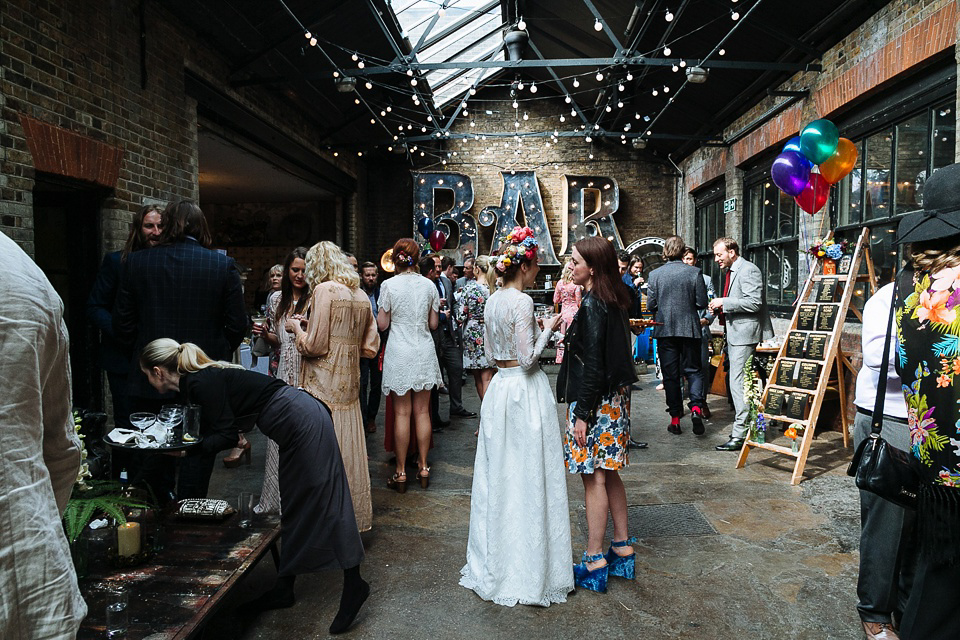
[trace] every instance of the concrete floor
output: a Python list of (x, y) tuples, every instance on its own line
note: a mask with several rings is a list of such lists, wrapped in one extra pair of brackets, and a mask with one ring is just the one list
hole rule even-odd
[[(723, 399), (710, 396), (713, 414), (704, 437), (693, 436), (687, 417), (681, 437), (667, 433), (663, 394), (654, 389), (657, 381), (647, 374), (632, 397), (634, 437), (650, 442), (649, 450), (631, 450), (629, 467), (622, 473), (629, 505), (692, 504), (717, 533), (677, 536), (678, 529), (642, 539), (636, 547), (636, 582), (612, 578), (607, 594), (578, 590), (565, 603), (545, 608), (523, 606), (508, 608), (488, 603), (457, 584), (465, 556), (477, 419), (456, 421), (436, 438), (431, 456), (432, 484), (426, 492), (413, 485), (401, 496), (385, 488), (391, 455), (382, 450), (382, 407), (379, 433), (368, 437), (374, 508), (374, 530), (363, 536), (367, 555), (361, 571), (373, 590), (350, 635), (354, 638), (388, 639), (465, 638), (691, 638), (721, 640), (738, 638), (845, 639), (862, 637), (855, 607), (859, 532), (859, 503), (853, 481), (843, 473), (849, 456), (838, 433), (823, 433), (814, 441), (804, 480), (797, 488), (789, 485), (792, 458), (753, 451), (744, 469), (735, 470), (736, 453), (716, 452), (713, 447), (727, 439), (732, 412)], [(269, 555), (231, 595), (223, 611), (208, 627), (204, 638), (290, 640), (323, 637), (337, 609), (342, 578), (338, 571), (299, 577), (295, 607), (248, 618), (238, 605), (271, 586), (276, 573)], [(253, 465), (236, 469), (216, 468), (209, 495), (235, 501), (240, 490), (259, 491), (266, 439), (255, 431)], [(574, 555), (577, 560), (585, 545), (583, 490), (579, 477), (568, 476)], [(466, 408), (480, 410), (472, 379), (463, 389)], [(440, 412), (446, 415), (445, 397)]]

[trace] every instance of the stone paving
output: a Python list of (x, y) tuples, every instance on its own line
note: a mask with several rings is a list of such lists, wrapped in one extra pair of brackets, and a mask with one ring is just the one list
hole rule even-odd
[[(383, 451), (383, 429), (368, 437), (374, 508), (374, 530), (363, 537), (368, 555), (361, 571), (373, 590), (349, 637), (377, 639), (476, 638), (696, 638), (719, 640), (751, 638), (832, 639), (859, 638), (861, 631), (855, 607), (859, 532), (859, 503), (853, 481), (843, 473), (851, 452), (843, 449), (840, 433), (821, 433), (814, 441), (804, 483), (790, 487), (791, 458), (753, 451), (744, 470), (735, 470), (736, 453), (717, 452), (712, 447), (726, 440), (732, 410), (721, 397), (709, 397), (713, 414), (704, 436), (694, 436), (687, 417), (680, 436), (668, 434), (664, 398), (651, 375), (645, 375), (633, 395), (634, 437), (651, 443), (648, 450), (630, 450), (630, 465), (623, 474), (632, 518), (678, 518), (637, 527), (651, 533), (637, 544), (637, 581), (612, 580), (607, 594), (577, 591), (563, 604), (542, 608), (523, 606), (508, 608), (488, 603), (458, 585), (459, 571), (464, 564), (477, 419), (454, 420), (450, 428), (435, 436), (436, 447), (431, 451), (432, 483), (426, 492), (414, 484), (401, 496), (386, 488), (391, 455)], [(269, 556), (230, 596), (222, 613), (209, 626), (204, 638), (292, 639), (324, 637), (338, 605), (341, 576), (337, 571), (299, 577), (295, 607), (249, 618), (238, 605), (270, 586), (276, 573)], [(253, 433), (254, 464), (238, 469), (216, 468), (209, 496), (235, 500), (239, 490), (259, 490), (265, 449), (264, 436)], [(578, 557), (585, 544), (583, 489), (577, 476), (568, 477), (574, 557)], [(480, 410), (472, 379), (463, 387), (466, 408)], [(653, 508), (640, 505), (683, 505), (675, 508)], [(546, 368), (553, 384), (556, 367)]]

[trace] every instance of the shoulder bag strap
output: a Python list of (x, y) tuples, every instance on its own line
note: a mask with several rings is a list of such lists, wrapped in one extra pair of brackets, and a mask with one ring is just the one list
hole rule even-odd
[(900, 278), (903, 272), (901, 271), (896, 274), (884, 342), (884, 350), (877, 384), (875, 405), (873, 410), (871, 432), (875, 434), (880, 434), (882, 427), (884, 406), (888, 373), (894, 316), (897, 303), (897, 295)]

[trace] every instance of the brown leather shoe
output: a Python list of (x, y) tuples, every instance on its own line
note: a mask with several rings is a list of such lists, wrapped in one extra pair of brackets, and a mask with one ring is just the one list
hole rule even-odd
[(863, 621), (862, 623), (867, 640), (900, 640), (898, 635), (890, 623), (880, 623)]

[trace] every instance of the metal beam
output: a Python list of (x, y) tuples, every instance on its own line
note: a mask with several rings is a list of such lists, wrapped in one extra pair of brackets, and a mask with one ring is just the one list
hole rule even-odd
[(619, 39), (600, 14), (591, 0), (582, 0), (584, 4), (588, 9), (601, 24), (604, 32), (616, 48), (616, 52), (619, 54), (624, 51), (623, 45), (620, 43)]
[[(759, 19), (753, 21), (748, 23), (747, 26), (771, 36), (779, 41), (783, 42), (816, 58), (822, 57), (823, 52), (810, 45)], [(731, 7), (728, 2), (721, 0), (713, 0), (713, 4), (720, 6), (729, 11)]]
[[(660, 67), (678, 64), (683, 59), (687, 65), (713, 69), (730, 69), (774, 71), (822, 71), (822, 65), (811, 63), (786, 63), (754, 61), (713, 60), (690, 58), (652, 58), (641, 56), (628, 57), (559, 59), (504, 61), (453, 61), (434, 63), (411, 62), (408, 66), (414, 70), (426, 71), (441, 69), (465, 69), (503, 67), (505, 69), (542, 68), (551, 67), (604, 67), (616, 65), (654, 66)], [(347, 74), (356, 77), (402, 72), (406, 69), (396, 65), (347, 69), (343, 71)]]

